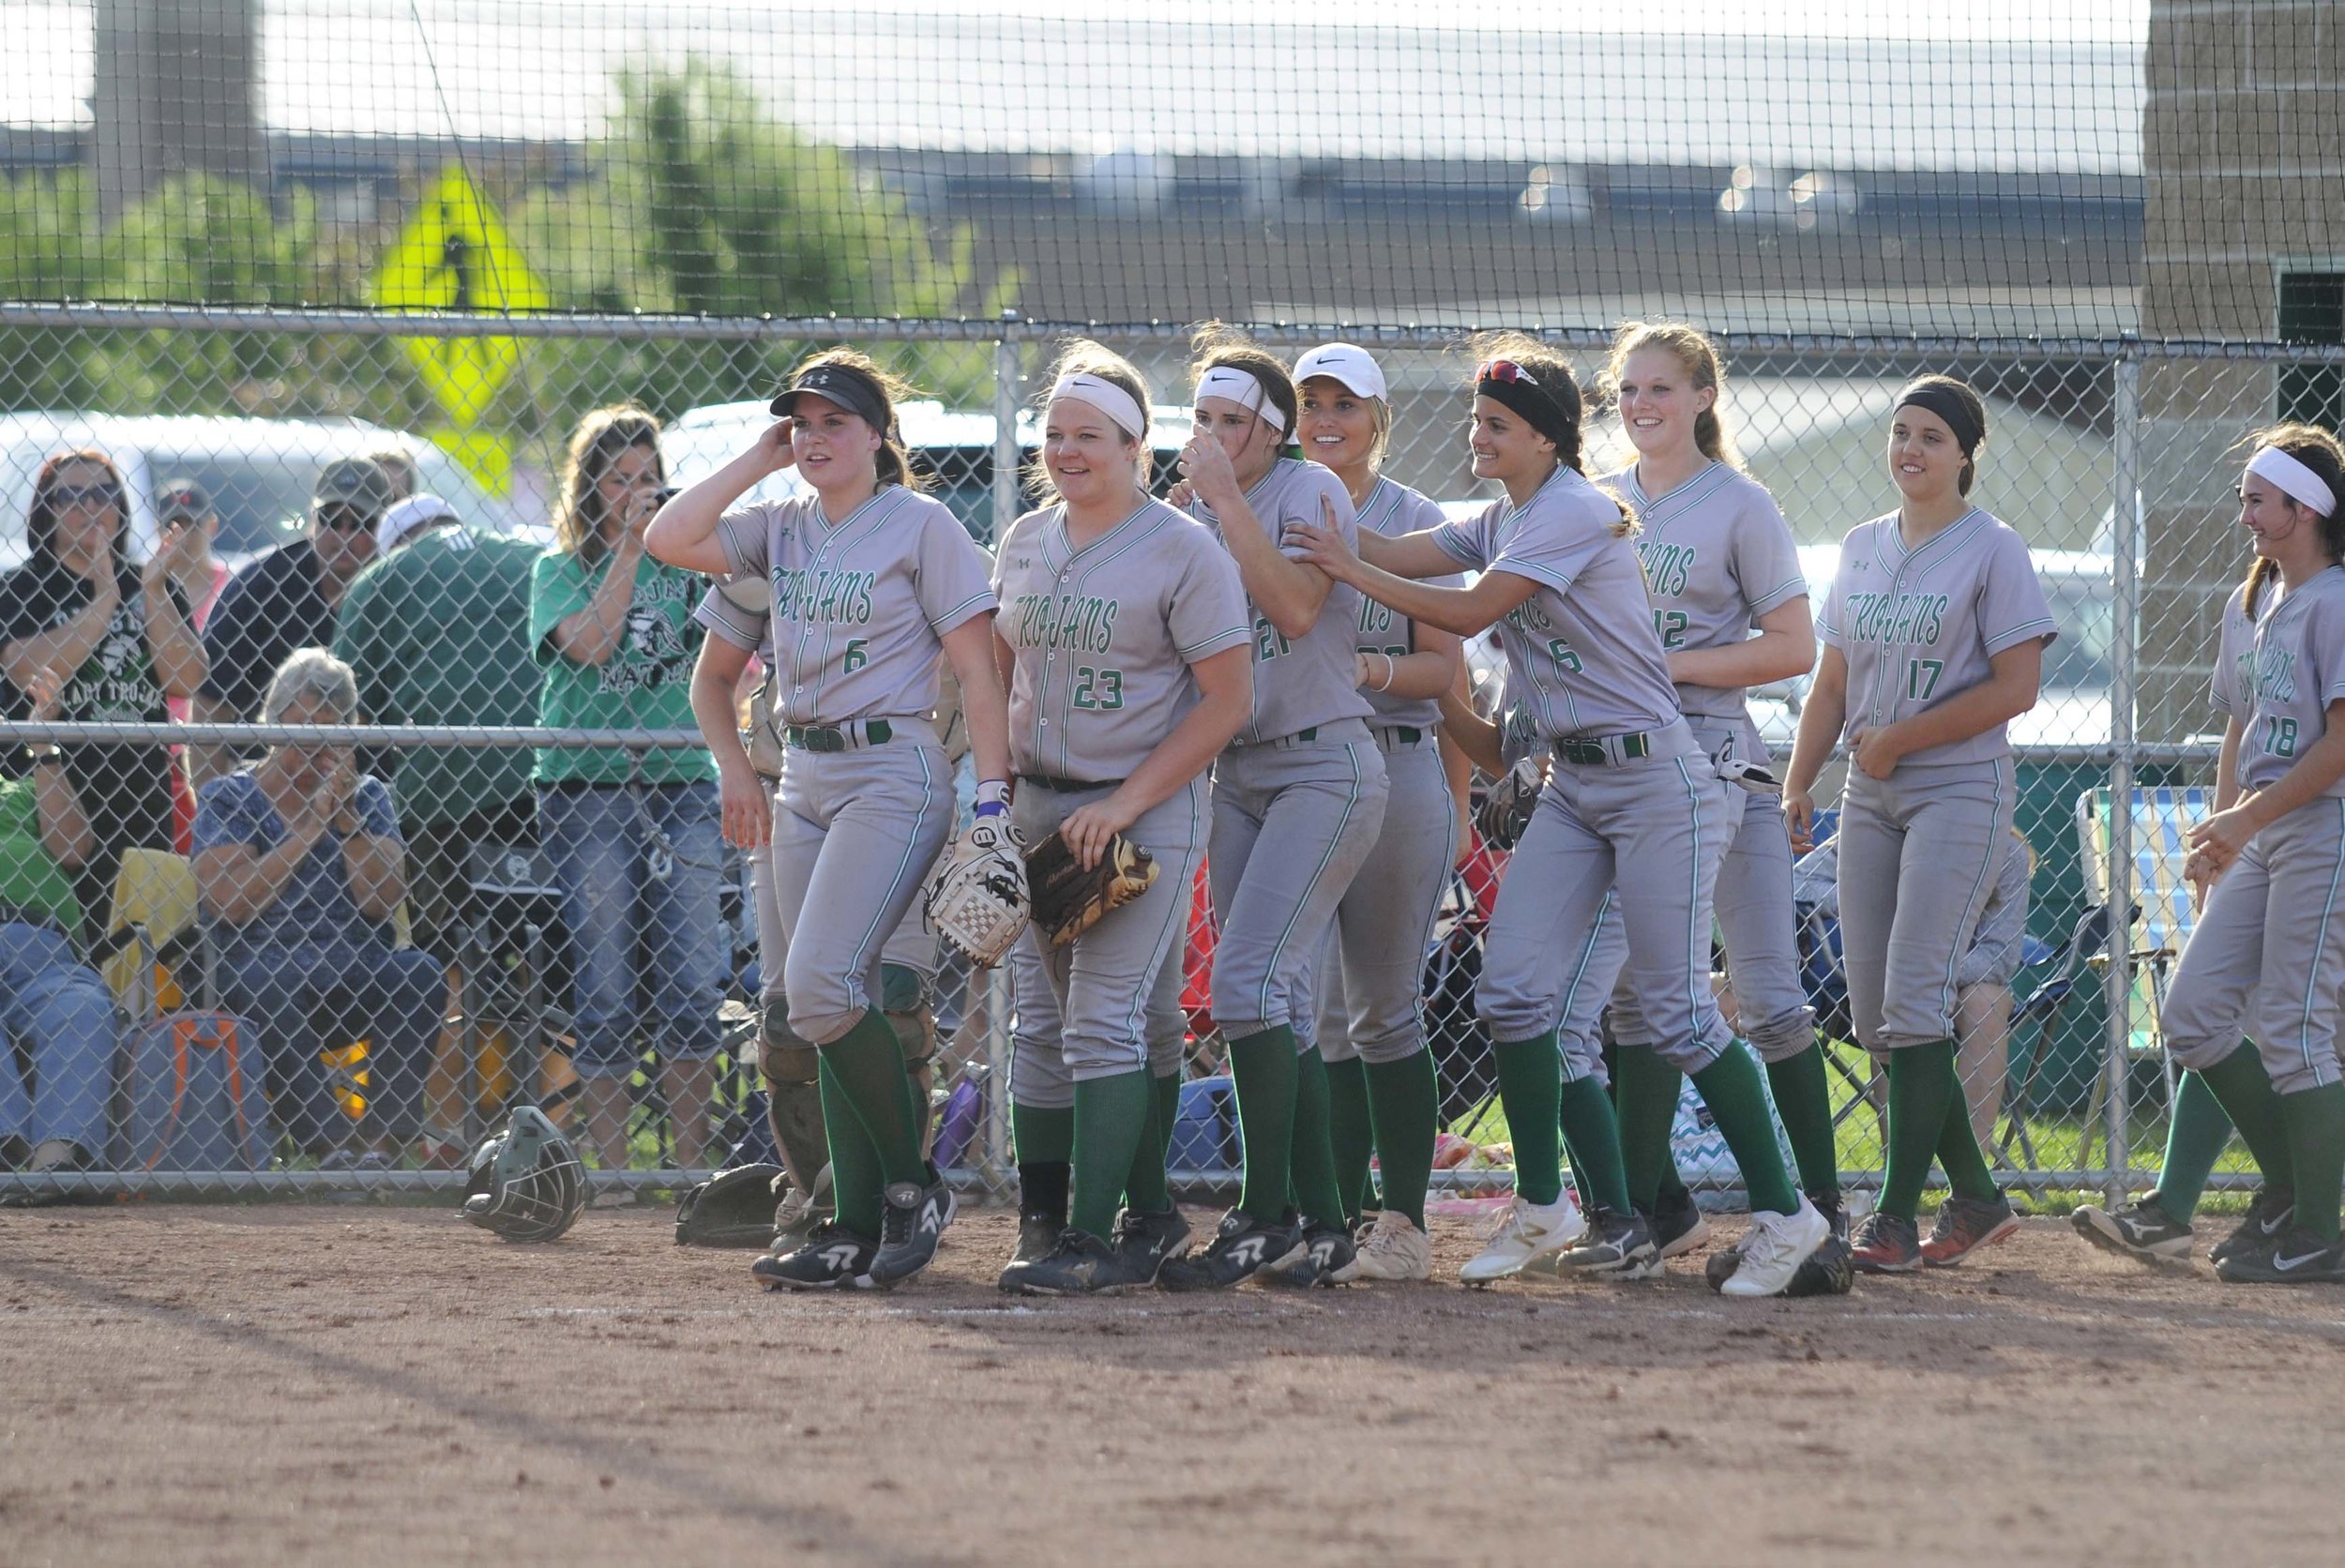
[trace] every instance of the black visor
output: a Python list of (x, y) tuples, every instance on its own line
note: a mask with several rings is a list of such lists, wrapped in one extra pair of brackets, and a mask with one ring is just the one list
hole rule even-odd
[(811, 393), (853, 413), (884, 434), (891, 432), (891, 409), (885, 392), (870, 378), (846, 366), (822, 363), (809, 369), (772, 400), (769, 411), (778, 417), (791, 417), (800, 393)]

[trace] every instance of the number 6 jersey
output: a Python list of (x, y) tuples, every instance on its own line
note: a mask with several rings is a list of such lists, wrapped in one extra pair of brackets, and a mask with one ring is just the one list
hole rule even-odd
[[(1845, 732), (1883, 728), (1931, 708), (1989, 678), (1991, 656), (2034, 639), (2050, 641), (2058, 633), (2026, 546), (2017, 532), (1981, 509), (1974, 508), (1908, 551), (1895, 513), (1856, 526), (1844, 539), (1834, 580), (1816, 620), (1824, 643), (1842, 652), (1848, 669)], [(1963, 740), (1908, 753), (1899, 767), (1990, 760), (2008, 754), (2005, 725), (1999, 725)]]
[[(2262, 790), (2277, 782), (2325, 731), (2327, 704), (2345, 698), (2345, 567), (2332, 566), (2283, 596), (2277, 580), (2266, 582), (2252, 621), (2246, 611), (2246, 586), (2234, 591), (2225, 607), (2212, 689), (2215, 707), (2242, 724), (2237, 771), (2243, 790)], [(2323, 792), (2329, 797), (2345, 796), (2345, 778)]]

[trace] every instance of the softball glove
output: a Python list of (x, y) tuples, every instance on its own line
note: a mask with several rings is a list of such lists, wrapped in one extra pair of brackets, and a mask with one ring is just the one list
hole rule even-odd
[(1034, 892), (1034, 922), (1052, 946), (1066, 945), (1110, 912), (1143, 895), (1157, 878), (1159, 868), (1148, 851), (1120, 835), (1112, 836), (1096, 866), (1084, 869), (1056, 831), (1028, 853), (1025, 873)]
[(928, 884), (923, 902), (924, 923), (981, 968), (991, 968), (1005, 958), (1030, 920), (1023, 837), (1004, 818), (979, 818), (941, 859)]
[(1545, 779), (1539, 758), (1527, 758), (1519, 761), (1487, 792), (1475, 817), (1475, 826), (1484, 841), (1494, 849), (1512, 850), (1529, 826)]

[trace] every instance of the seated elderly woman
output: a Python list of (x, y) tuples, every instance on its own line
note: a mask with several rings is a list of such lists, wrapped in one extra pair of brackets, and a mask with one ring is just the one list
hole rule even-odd
[[(422, 951), (393, 949), (390, 922), (406, 892), (405, 855), (390, 791), (381, 780), (358, 773), (352, 747), (344, 745), (272, 746), (263, 760), (202, 788), (192, 835), (193, 861), (206, 928), (214, 942), (221, 1003), (256, 1026), (267, 1055), (276, 1120), (307, 1153), (340, 1153), (356, 1139), (368, 1145), (359, 1163), (382, 1165), (420, 1134), (423, 1090), (442, 1016), (446, 981), (442, 962)], [(261, 722), (286, 725), (358, 723), (355, 680), (349, 666), (321, 648), (296, 650), (276, 672), (264, 700)], [(367, 1109), (355, 1124), (338, 1103), (321, 1051), (361, 1037), (369, 1041)]]
[[(95, 1167), (105, 1153), (107, 1103), (117, 1043), (113, 999), (96, 972), (78, 959), (70, 935), (81, 928), (74, 878), (92, 852), (96, 836), (54, 744), (28, 746), (29, 779), (0, 781), (0, 1170), (68, 1171)], [(64, 682), (53, 666), (32, 674), (27, 693), (35, 720), (56, 718)], [(58, 1200), (54, 1194), (29, 1190), (0, 1196), (0, 1206), (29, 1206)]]

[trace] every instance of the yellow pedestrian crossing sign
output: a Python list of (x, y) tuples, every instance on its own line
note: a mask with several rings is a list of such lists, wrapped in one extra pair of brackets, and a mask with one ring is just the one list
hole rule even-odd
[[(375, 300), (384, 307), (460, 312), (544, 309), (551, 302), (543, 285), (532, 273), (492, 206), (459, 165), (446, 169), (377, 268)], [(402, 339), (402, 347), (457, 430), (470, 430), (487, 410), (520, 361), (520, 344), (512, 338)]]

